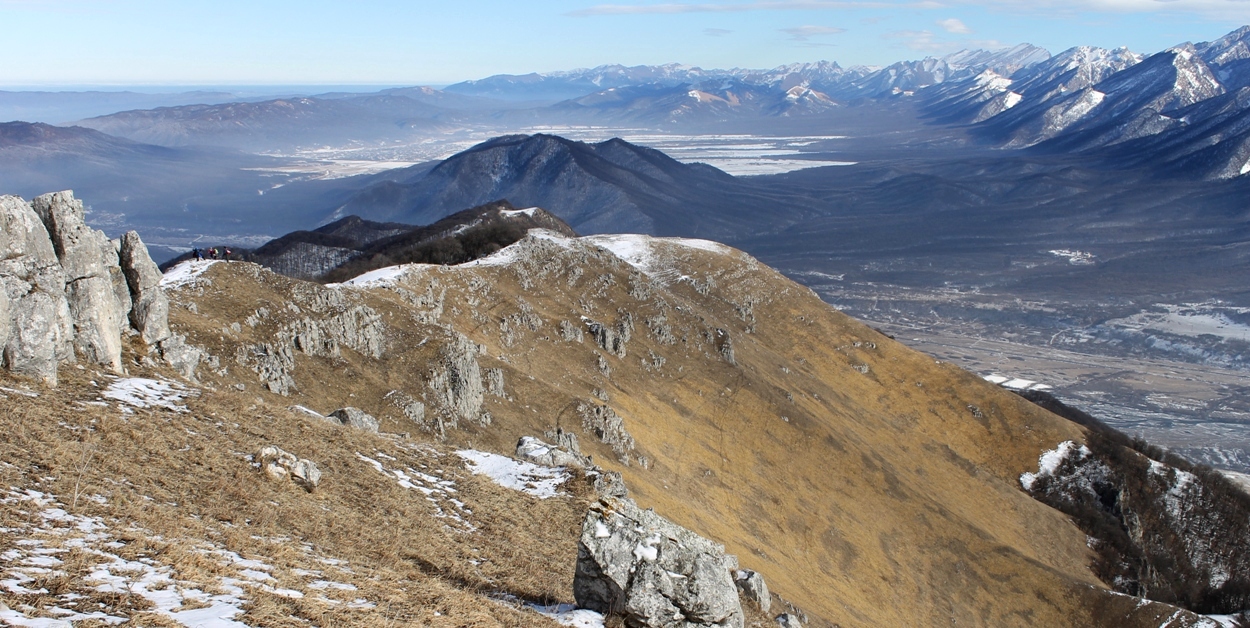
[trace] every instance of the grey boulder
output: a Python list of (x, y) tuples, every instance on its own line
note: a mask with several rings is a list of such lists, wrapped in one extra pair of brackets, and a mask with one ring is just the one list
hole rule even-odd
[(306, 459), (302, 459), (273, 445), (266, 445), (260, 449), (255, 458), (263, 473), (273, 481), (283, 481), (290, 480), (308, 492), (313, 492), (319, 484), (321, 477), (321, 473), (314, 462)]
[(8, 314), (0, 326), (9, 328), (1, 351), (4, 368), (18, 374), (39, 379), (50, 385), (56, 385), (58, 362), (73, 359), (73, 325), (65, 292), (65, 278), (46, 228), (29, 204), (19, 197), (3, 196), (0, 200), (0, 288), (5, 292)]
[(527, 436), (519, 439), (515, 453), (518, 458), (537, 464), (550, 467), (565, 467), (584, 468), (588, 467), (588, 461), (580, 454), (547, 443), (537, 438)]
[(736, 586), (746, 598), (755, 602), (762, 612), (768, 613), (771, 607), (771, 597), (763, 576), (757, 572), (743, 569), (735, 572), (734, 578)]
[(140, 334), (145, 343), (154, 345), (169, 338), (171, 334), (168, 323), (169, 305), (167, 297), (159, 286), (162, 276), (158, 266), (153, 262), (145, 245), (136, 231), (129, 231), (120, 238), (119, 259), (122, 272), (124, 273), (133, 305), (130, 311), (130, 322)]
[(125, 325), (125, 317), (116, 298), (110, 267), (116, 258), (113, 247), (103, 232), (92, 229), (85, 224), (83, 206), (69, 190), (35, 197), (32, 206), (46, 228), (65, 276), (65, 294), (73, 323), (73, 346), (88, 362), (107, 366), (115, 372), (121, 372), (121, 333)]
[(371, 415), (361, 410), (354, 407), (345, 407), (330, 413), (328, 417), (343, 425), (372, 432), (377, 432), (379, 428), (379, 421)]
[(636, 628), (693, 628), (698, 627), (743, 628), (744, 616), (730, 569), (735, 561), (726, 557), (722, 546), (668, 521), (651, 511), (639, 509), (631, 499), (604, 498), (592, 506), (583, 523), (574, 583), (574, 594), (578, 605), (608, 615), (623, 615), (627, 625)]

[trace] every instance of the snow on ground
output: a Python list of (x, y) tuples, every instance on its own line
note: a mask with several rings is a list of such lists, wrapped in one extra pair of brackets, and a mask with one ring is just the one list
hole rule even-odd
[(733, 250), (722, 244), (707, 240), (679, 238), (659, 238), (638, 234), (591, 235), (581, 238), (581, 240), (607, 250), (640, 271), (651, 274), (664, 270), (665, 265), (662, 261), (662, 245), (675, 245), (680, 247), (722, 254), (730, 254)]
[(1005, 376), (998, 374), (991, 374), (982, 377), (986, 381), (1013, 390), (1021, 391), (1028, 390), (1044, 391), (1052, 389), (1052, 386), (1021, 378)]
[[(200, 589), (201, 584), (175, 580), (171, 567), (142, 562), (126, 560), (106, 550), (123, 546), (111, 536), (103, 519), (70, 514), (52, 496), (33, 490), (8, 489), (0, 501), (7, 504), (23, 503), (34, 509), (41, 509), (39, 520), (24, 529), (6, 528), (2, 533), (20, 536), (13, 548), (0, 556), (0, 586), (16, 594), (39, 594), (56, 598), (41, 613), (55, 617), (29, 616), (38, 611), (32, 607), (13, 609), (0, 607), (0, 620), (8, 625), (47, 628), (70, 628), (74, 623), (93, 619), (107, 624), (124, 623), (128, 618), (109, 615), (101, 611), (84, 612), (74, 609), (83, 595), (74, 592), (55, 594), (43, 589), (29, 589), (25, 585), (34, 583), (38, 578), (54, 575), (62, 561), (54, 556), (78, 548), (101, 559), (84, 579), (97, 592), (139, 596), (153, 604), (152, 612), (162, 615), (184, 626), (210, 628), (245, 628), (245, 624), (233, 621), (233, 617), (242, 613), (245, 602), (242, 588), (223, 579), (218, 588), (224, 593), (210, 594)], [(186, 603), (202, 607), (179, 611)]]
[(572, 605), (564, 604), (549, 606), (544, 606), (532, 603), (527, 605), (537, 612), (548, 617), (565, 626), (569, 626), (573, 628), (604, 628), (605, 617), (601, 614), (588, 609), (580, 609)]
[(1096, 257), (1093, 253), (1076, 250), (1059, 249), (1061, 250), (1050, 250), (1049, 253), (1058, 257), (1067, 258), (1069, 263), (1073, 265), (1093, 265)]
[(538, 207), (530, 207), (530, 208), (511, 210), (501, 210), (500, 214), (505, 217), (512, 218), (522, 215), (533, 218)]
[[(388, 468), (379, 460), (356, 452), (356, 458), (373, 467), (380, 473), (395, 480), (401, 487), (422, 493), (435, 509), (434, 517), (450, 520), (449, 527), (472, 533), (477, 528), (466, 519), (472, 512), (463, 502), (453, 496), (458, 492), (454, 481), (429, 474), (409, 466), (402, 468)], [(381, 452), (375, 452), (375, 456), (392, 461), (396, 459)]]
[(1020, 475), (1020, 483), (1027, 490), (1031, 490), (1033, 485), (1039, 478), (1052, 475), (1056, 472), (1063, 461), (1074, 454), (1080, 459), (1093, 453), (1083, 445), (1078, 445), (1073, 441), (1064, 441), (1058, 445), (1056, 449), (1044, 452), (1039, 458), (1039, 471), (1035, 473), (1027, 472)]
[(381, 268), (362, 274), (339, 285), (361, 288), (380, 287), (393, 285), (401, 279), (412, 265), (408, 264)]
[(186, 406), (179, 403), (185, 398), (198, 395), (199, 391), (187, 388), (175, 382), (142, 378), (122, 378), (114, 381), (101, 393), (102, 397), (112, 399), (137, 408), (161, 407), (180, 412), (187, 412)]
[(1197, 337), (1207, 335), (1216, 336), (1228, 340), (1250, 340), (1250, 325), (1239, 323), (1228, 317), (1229, 312), (1241, 313), (1233, 308), (1226, 308), (1210, 304), (1191, 304), (1187, 305), (1157, 304), (1156, 308), (1163, 310), (1150, 312), (1145, 311), (1126, 317), (1108, 320), (1104, 325), (1145, 332), (1153, 331), (1188, 337)]
[(519, 461), (501, 455), (473, 450), (460, 450), (455, 453), (465, 460), (469, 470), (476, 474), (488, 476), (501, 486), (519, 491), (543, 499), (561, 495), (557, 488), (570, 478), (568, 472), (562, 467), (547, 467)]
[(220, 260), (187, 260), (178, 264), (166, 271), (160, 283), (161, 287), (166, 290), (184, 287), (198, 282), (201, 275), (212, 265), (220, 262)]

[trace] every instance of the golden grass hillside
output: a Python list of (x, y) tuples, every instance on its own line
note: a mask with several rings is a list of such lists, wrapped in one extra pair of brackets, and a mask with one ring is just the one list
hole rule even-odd
[[(199, 371), (204, 388), (243, 407), (266, 408), (268, 426), (299, 424), (303, 449), (351, 466), (339, 435), (283, 409), (297, 404), (324, 413), (350, 404), (379, 417), (392, 442), (432, 441), (509, 453), (519, 437), (571, 430), (598, 465), (622, 472), (638, 503), (727, 546), (747, 567), (764, 573), (771, 588), (822, 626), (1123, 626), (1196, 625), (1196, 615), (1110, 593), (1091, 574), (1085, 536), (1063, 516), (1020, 491), (1018, 476), (1037, 467), (1038, 455), (1062, 441), (1082, 438), (1081, 428), (951, 365), (938, 363), (831, 309), (810, 292), (739, 252), (710, 243), (616, 236), (570, 239), (534, 233), (486, 260), (454, 267), (412, 266), (363, 278), (354, 285), (324, 287), (288, 279), (247, 263), (202, 265), (171, 288), (173, 327), (212, 355)], [(518, 512), (518, 535), (537, 526), (556, 536), (576, 520), (572, 502), (561, 513)], [(349, 535), (373, 525), (391, 535), (402, 514), (380, 507), (374, 522), (362, 515)], [(509, 591), (567, 599), (553, 582), (511, 587)], [(576, 552), (561, 545), (567, 564), (570, 571)]]

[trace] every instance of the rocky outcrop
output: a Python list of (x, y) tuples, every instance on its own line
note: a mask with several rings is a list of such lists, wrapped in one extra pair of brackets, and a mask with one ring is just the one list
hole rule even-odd
[(628, 464), (630, 459), (630, 454), (636, 447), (635, 441), (626, 429), (622, 418), (609, 406), (586, 401), (578, 404), (577, 410), (582, 422), (583, 429), (592, 433), (602, 442), (610, 446), (622, 461)]
[[(478, 346), (462, 334), (455, 332), (453, 337), (441, 347), (437, 359), (431, 364), (428, 379), (428, 386), (433, 394), (434, 408), (450, 427), (454, 427), (460, 419), (483, 423), (482, 406), (485, 392), (482, 371), (477, 361)], [(440, 423), (439, 432), (444, 431)]]
[(606, 498), (592, 506), (583, 523), (574, 583), (574, 594), (578, 605), (608, 615), (624, 616), (626, 625), (638, 628), (693, 628), (698, 627), (743, 628), (744, 616), (731, 573), (737, 561), (725, 555), (723, 547), (638, 506), (628, 499)]
[(5, 292), (8, 314), (5, 318), (8, 334), (3, 349), (3, 365), (7, 370), (55, 385), (57, 379), (56, 366), (60, 361), (73, 359), (72, 345), (73, 329), (69, 306), (65, 294), (65, 278), (46, 228), (28, 203), (16, 196), (0, 197), (0, 284)]
[(376, 433), (379, 428), (379, 421), (371, 415), (355, 407), (344, 407), (329, 414), (328, 417), (343, 425)]
[(525, 436), (518, 440), (515, 454), (518, 458), (544, 466), (555, 467), (562, 467), (587, 468), (590, 462), (576, 450), (570, 450), (549, 444), (537, 438)]
[(192, 377), (201, 352), (172, 337), (168, 325), (168, 303), (159, 286), (161, 275), (138, 235), (132, 231), (115, 242), (85, 224), (83, 204), (68, 191), (38, 196), (31, 204), (11, 195), (0, 199), (0, 284), (5, 294), (0, 312), (0, 336), (5, 369), (55, 385), (57, 364), (81, 357), (85, 362), (101, 365), (117, 373), (123, 372), (122, 337), (135, 325), (152, 352), (176, 367), (184, 376)]
[(125, 278), (133, 303), (130, 313), (130, 322), (147, 344), (154, 345), (169, 338), (171, 334), (168, 323), (169, 301), (159, 286), (162, 274), (157, 266), (152, 260), (146, 247), (138, 233), (131, 231), (124, 234), (120, 239), (119, 256), (120, 266)]
[(300, 458), (273, 445), (266, 445), (260, 449), (255, 458), (262, 472), (272, 480), (279, 481), (290, 480), (308, 492), (313, 492), (319, 484), (322, 475), (315, 463), (309, 460)]
[(126, 325), (125, 313), (121, 311), (115, 293), (110, 268), (116, 265), (117, 257), (111, 243), (102, 232), (89, 228), (85, 223), (82, 201), (74, 198), (71, 191), (41, 195), (33, 200), (32, 206), (46, 228), (65, 276), (65, 293), (73, 323), (73, 347), (87, 362), (103, 365), (118, 373), (122, 372), (121, 351), (121, 334)]
[(744, 597), (754, 602), (764, 614), (771, 610), (771, 597), (763, 576), (756, 571), (741, 569), (734, 573), (735, 584)]

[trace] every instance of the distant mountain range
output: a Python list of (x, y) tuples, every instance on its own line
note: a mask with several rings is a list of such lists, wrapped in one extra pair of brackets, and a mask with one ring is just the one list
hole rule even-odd
[(617, 65), (542, 74), (500, 75), (455, 84), (440, 90), (420, 86), (365, 94), (330, 93), (310, 97), (169, 107), (121, 112), (84, 120), (80, 125), (137, 141), (168, 146), (211, 145), (260, 152), (418, 137), (464, 127), (519, 128), (547, 125), (626, 125), (680, 132), (704, 132), (718, 124), (755, 125), (781, 120), (795, 121), (790, 127), (818, 134), (839, 109), (898, 102), (915, 103), (929, 122), (950, 127), (952, 141), (962, 141), (966, 130), (973, 141), (997, 148), (1037, 148), (1050, 152), (1104, 151), (1109, 166), (1148, 166), (1165, 173), (1202, 179), (1227, 178), (1250, 172), (1243, 89), (1250, 88), (1250, 26), (1214, 41), (1180, 45), (1152, 55), (1080, 46), (1055, 55), (1028, 43), (998, 51), (971, 50), (876, 68), (859, 66), (844, 68), (832, 62), (793, 64), (766, 70), (743, 69), (711, 70), (676, 64), (628, 67)]

